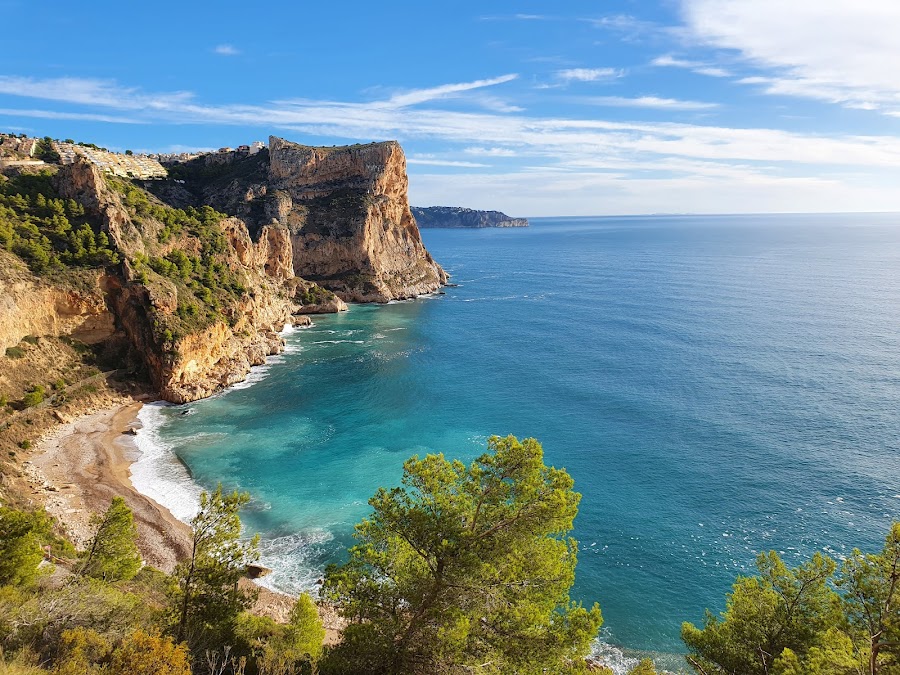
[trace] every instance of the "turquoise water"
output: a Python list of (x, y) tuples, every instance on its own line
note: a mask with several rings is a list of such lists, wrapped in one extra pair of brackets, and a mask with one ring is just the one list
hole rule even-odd
[[(681, 620), (701, 621), (706, 606), (719, 611), (735, 574), (750, 571), (756, 552), (774, 547), (793, 563), (821, 548), (838, 555), (852, 547), (879, 547), (891, 519), (900, 516), (900, 216), (860, 216), (683, 217), (536, 220), (528, 230), (424, 231), (425, 244), (459, 284), (439, 297), (383, 306), (355, 306), (344, 315), (315, 318), (316, 327), (288, 334), (289, 351), (256, 375), (254, 385), (187, 406), (145, 409), (149, 436), (158, 449), (173, 449), (203, 488), (223, 484), (251, 492), (254, 503), (244, 519), (250, 530), (263, 533), (265, 560), (277, 568), (271, 583), (286, 588), (311, 588), (327, 562), (339, 559), (355, 522), (368, 512), (366, 501), (378, 486), (397, 484), (404, 458), (433, 450), (468, 459), (479, 453), (491, 433), (541, 439), (548, 463), (568, 468), (583, 496), (575, 533), (582, 546), (575, 596), (602, 604), (608, 642), (631, 649), (678, 653)], [(159, 454), (154, 475), (159, 498), (184, 510), (193, 493), (169, 458)]]

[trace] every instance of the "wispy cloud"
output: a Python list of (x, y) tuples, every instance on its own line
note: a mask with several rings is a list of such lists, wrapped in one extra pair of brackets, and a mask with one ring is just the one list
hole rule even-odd
[(623, 77), (625, 73), (620, 69), (606, 67), (602, 68), (573, 68), (560, 70), (556, 72), (556, 77), (565, 82), (594, 82), (604, 80), (611, 80)]
[(241, 53), (237, 48), (230, 44), (221, 44), (216, 46), (213, 50), (216, 54), (224, 56), (235, 56)]
[[(27, 109), (20, 109), (0, 108), (0, 115), (4, 116), (19, 117), (25, 117), (41, 119), (84, 121), (123, 124), (139, 124), (143, 122), (133, 118), (92, 113), (81, 113), (60, 111)], [(5, 127), (9, 129), (12, 127)]]
[(596, 97), (581, 97), (574, 99), (579, 102), (602, 106), (659, 109), (690, 111), (708, 110), (719, 107), (718, 103), (683, 100), (650, 96), (643, 96), (634, 98), (611, 96), (598, 96)]
[(413, 90), (393, 95), (390, 99), (378, 105), (387, 108), (402, 108), (444, 98), (450, 98), (462, 93), (506, 83), (518, 78), (518, 74), (508, 74), (502, 76), (463, 83), (447, 84), (435, 87)]
[(657, 57), (651, 61), (651, 65), (659, 67), (674, 67), (688, 69), (696, 73), (713, 77), (728, 77), (732, 75), (730, 71), (724, 68), (706, 62), (677, 58), (670, 54)]
[(475, 146), (463, 148), (463, 152), (470, 155), (492, 157), (514, 157), (518, 154), (516, 151), (509, 148), (495, 147), (482, 147)]
[(488, 167), (489, 165), (481, 163), (466, 161), (438, 159), (436, 158), (410, 156), (407, 160), (408, 164), (466, 168), (479, 168)]
[(900, 112), (900, 80), (897, 76), (897, 65), (900, 61), (900, 4), (894, 0), (833, 0), (827, 3), (816, 0), (715, 0), (681, 0), (686, 26), (693, 42), (730, 50), (747, 63), (764, 71), (763, 78), (753, 83), (763, 84), (766, 94), (811, 98), (852, 107), (863, 105), (888, 113)]
[(18, 96), (86, 105), (93, 105), (123, 110), (165, 110), (185, 105), (194, 95), (188, 92), (177, 92), (148, 94), (135, 87), (123, 87), (111, 80), (76, 78), (57, 78), (41, 79), (11, 76), (0, 76), (0, 93)]

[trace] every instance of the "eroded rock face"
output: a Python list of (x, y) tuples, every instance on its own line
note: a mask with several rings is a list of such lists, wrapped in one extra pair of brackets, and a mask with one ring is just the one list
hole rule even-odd
[(85, 272), (82, 276), (80, 288), (63, 288), (45, 283), (30, 273), (22, 262), (4, 251), (0, 251), (0, 350), (17, 345), (26, 336), (70, 336), (86, 344), (95, 344), (107, 339), (115, 332), (114, 317), (105, 300), (106, 275), (98, 272)]
[[(179, 307), (178, 287), (172, 281), (156, 275), (142, 281), (132, 262), (136, 253), (155, 253), (147, 247), (157, 246), (156, 256), (164, 252), (156, 242), (159, 225), (148, 218), (135, 223), (120, 199), (92, 165), (76, 164), (61, 169), (56, 179), (60, 194), (84, 204), (86, 211), (98, 219), (126, 260), (115, 273), (105, 276), (102, 290), (99, 286), (96, 296), (84, 297), (55, 288), (44, 289), (42, 294), (9, 288), (7, 298), (29, 298), (28, 302), (7, 301), (10, 316), (26, 312), (38, 318), (22, 326), (37, 334), (65, 332), (83, 340), (107, 327), (110, 335), (114, 325), (125, 334), (136, 357), (145, 364), (151, 380), (162, 398), (176, 403), (201, 399), (243, 379), (254, 365), (264, 363), (266, 356), (282, 351), (283, 342), (278, 334), (292, 318), (294, 285), (285, 283), (293, 279), (291, 237), (286, 228), (275, 225), (264, 227), (257, 242), (252, 239), (243, 221), (230, 217), (220, 223), (228, 244), (223, 256), (230, 268), (240, 271), (248, 290), (224, 320), (166, 341), (155, 328), (159, 318), (173, 315)], [(7, 339), (19, 341), (12, 333)]]
[(425, 249), (410, 210), (407, 195), (408, 182), (405, 157), (399, 144), (393, 141), (373, 144), (330, 148), (303, 146), (270, 136), (269, 155), (269, 194), (267, 214), (289, 229), (292, 236), (294, 273), (316, 282), (347, 300), (365, 302), (383, 302), (434, 292), (448, 277)]
[(146, 252), (141, 231), (132, 221), (119, 195), (109, 188), (97, 167), (82, 158), (72, 164), (61, 166), (56, 177), (56, 187), (62, 197), (72, 199), (84, 206), (87, 213), (100, 221), (102, 229), (107, 232), (116, 248), (128, 256)]

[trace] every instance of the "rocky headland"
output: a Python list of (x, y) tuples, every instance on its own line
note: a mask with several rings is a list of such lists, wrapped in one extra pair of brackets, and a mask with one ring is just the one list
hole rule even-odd
[(524, 218), (513, 218), (499, 211), (490, 211), (476, 210), (460, 207), (433, 206), (435, 207), (412, 207), (412, 212), (419, 227), (426, 228), (485, 228), (498, 227), (502, 228), (517, 227), (528, 227), (528, 221)]
[(268, 148), (250, 156), (238, 152), (209, 154), (169, 168), (173, 181), (147, 183), (159, 197), (172, 204), (182, 206), (206, 204), (243, 220), (253, 235), (267, 227), (283, 228), (291, 242), (293, 273), (337, 294), (342, 300), (357, 302), (382, 302), (413, 297), (435, 291), (448, 279), (445, 273), (425, 249), (409, 206), (405, 153), (396, 141), (337, 147), (304, 146), (272, 136)]
[(25, 337), (74, 340), (108, 352), (115, 346), (114, 364), (147, 378), (161, 399), (181, 403), (203, 398), (244, 378), (250, 369), (284, 347), (278, 333), (286, 324), (309, 325), (307, 315), (345, 310), (345, 301), (382, 302), (434, 292), (447, 280), (446, 274), (425, 249), (409, 207), (404, 153), (397, 142), (327, 148), (305, 146), (272, 137), (269, 148), (248, 157), (239, 153), (212, 153), (170, 168), (167, 179), (142, 181), (111, 176), (83, 158), (30, 176), (24, 168), (0, 177), (4, 186), (40, 184), (46, 194), (22, 196), (24, 221), (45, 210), (30, 198), (70, 216), (72, 227), (89, 227), (107, 249), (108, 264), (90, 269), (44, 265), (0, 251), (8, 261), (0, 270), (0, 349), (17, 348)]

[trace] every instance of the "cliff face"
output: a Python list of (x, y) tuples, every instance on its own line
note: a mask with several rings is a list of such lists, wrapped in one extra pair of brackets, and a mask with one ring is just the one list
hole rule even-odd
[(408, 203), (405, 155), (397, 142), (328, 148), (304, 146), (271, 136), (269, 150), (250, 158), (226, 153), (209, 155), (184, 165), (171, 173), (185, 184), (171, 182), (153, 188), (160, 197), (178, 206), (203, 202), (245, 221), (254, 235), (267, 225), (277, 224), (291, 233), (293, 273), (338, 294), (344, 301), (381, 302), (435, 292), (448, 278), (424, 247)]
[[(60, 195), (80, 202), (112, 240), (124, 259), (118, 272), (105, 278), (103, 293), (91, 300), (107, 311), (83, 320), (80, 331), (106, 320), (111, 333), (112, 324), (127, 337), (136, 359), (142, 362), (161, 397), (177, 403), (200, 399), (243, 379), (253, 365), (263, 364), (267, 355), (280, 352), (284, 343), (277, 334), (290, 320), (295, 308), (292, 261), (291, 233), (277, 225), (262, 227), (255, 242), (243, 222), (236, 218), (225, 218), (207, 228), (205, 243), (189, 232), (161, 243), (164, 225), (148, 206), (139, 218), (126, 202), (140, 198), (120, 196), (93, 166), (80, 162), (61, 169), (55, 180)], [(191, 323), (184, 310), (197, 302), (198, 282), (176, 272), (169, 278), (154, 271), (168, 259), (183, 260), (171, 255), (176, 251), (189, 259), (188, 265), (208, 265), (212, 269), (226, 270), (232, 282), (243, 287), (209, 320)], [(59, 299), (51, 321), (62, 322)], [(72, 316), (80, 306), (73, 300), (65, 305)], [(146, 265), (146, 260), (159, 261), (156, 268)], [(215, 244), (215, 253), (203, 251)], [(58, 289), (46, 292), (60, 294)]]
[(23, 263), (8, 253), (0, 250), (0, 353), (7, 348), (17, 346), (25, 336), (70, 336), (86, 344), (95, 344), (112, 336), (115, 330), (114, 317), (105, 300), (105, 291), (108, 281), (107, 275), (97, 272), (80, 274), (78, 287), (71, 286), (67, 288), (43, 282), (29, 272)]
[[(106, 176), (84, 159), (58, 169), (51, 182), (45, 179), (46, 199), (72, 219), (70, 231), (90, 226), (96, 249), (103, 250), (105, 270), (76, 270), (82, 259), (58, 258), (54, 273), (36, 277), (13, 255), (9, 274), (0, 277), (0, 347), (17, 346), (26, 335), (69, 335), (84, 343), (114, 344), (129, 365), (141, 365), (162, 398), (181, 403), (205, 397), (242, 379), (255, 366), (284, 346), (277, 333), (287, 324), (309, 325), (309, 314), (346, 310), (345, 300), (382, 302), (433, 292), (448, 279), (424, 248), (408, 203), (405, 157), (397, 142), (330, 148), (302, 146), (272, 137), (269, 149), (252, 156), (217, 152), (173, 169), (171, 179), (144, 183)], [(67, 284), (78, 277), (77, 289)]]
[(459, 207), (412, 207), (412, 212), (419, 226), (425, 228), (474, 228), (503, 227), (528, 227), (528, 222), (526, 218), (512, 218), (499, 211), (482, 211)]

